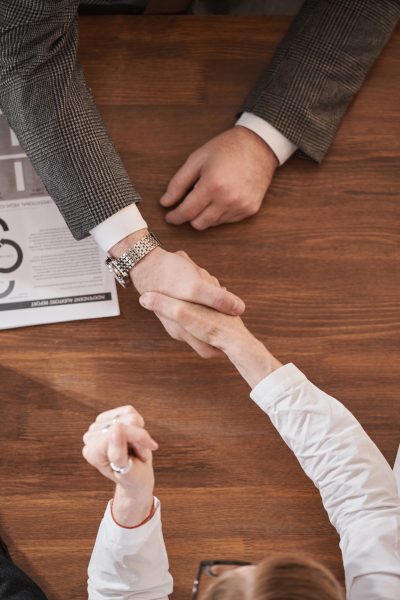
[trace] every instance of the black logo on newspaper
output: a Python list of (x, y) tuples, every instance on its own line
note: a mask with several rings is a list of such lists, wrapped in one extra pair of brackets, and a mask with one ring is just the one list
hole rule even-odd
[[(14, 249), (16, 255), (15, 262), (9, 266), (5, 267), (0, 266), (0, 273), (11, 273), (17, 270), (21, 265), (23, 261), (23, 253), (21, 248), (15, 241), (1, 236), (0, 241), (0, 249), (4, 246), (9, 246)], [(0, 299), (5, 297), (12, 293), (15, 285), (15, 280), (10, 280), (8, 286), (4, 292), (0, 292)], [(0, 218), (0, 226), (4, 232), (8, 232), (9, 228), (7, 224), (4, 220)], [(0, 230), (0, 236), (2, 233)]]

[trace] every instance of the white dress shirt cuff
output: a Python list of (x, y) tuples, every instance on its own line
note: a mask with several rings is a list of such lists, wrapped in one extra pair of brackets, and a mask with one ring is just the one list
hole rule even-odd
[(253, 388), (250, 394), (251, 399), (265, 412), (268, 412), (268, 408), (273, 403), (276, 398), (280, 396), (289, 389), (306, 380), (306, 376), (292, 363), (288, 363), (274, 371), (266, 377)]
[(247, 128), (251, 130), (263, 139), (275, 154), (278, 160), (280, 166), (284, 164), (297, 149), (297, 146), (291, 142), (279, 131), (262, 118), (248, 112), (244, 112), (237, 121), (236, 124)]
[(103, 523), (105, 530), (107, 541), (118, 546), (128, 546), (131, 548), (142, 546), (148, 539), (156, 527), (159, 526), (161, 519), (160, 501), (156, 498), (154, 498), (154, 504), (155, 510), (153, 516), (143, 525), (130, 529), (126, 527), (121, 527), (113, 520), (111, 512), (111, 499), (104, 514)]
[(155, 528), (159, 526), (161, 518), (160, 501), (156, 498), (154, 498), (155, 510), (151, 519), (141, 526), (130, 529), (119, 526), (112, 518), (111, 507), (111, 500), (108, 504), (105, 512), (103, 521), (107, 540), (112, 543), (121, 546), (128, 545), (130, 548), (139, 547), (146, 542)]
[(107, 252), (116, 244), (124, 238), (133, 233), (141, 229), (147, 228), (147, 225), (135, 203), (125, 207), (92, 229), (90, 233), (100, 247)]

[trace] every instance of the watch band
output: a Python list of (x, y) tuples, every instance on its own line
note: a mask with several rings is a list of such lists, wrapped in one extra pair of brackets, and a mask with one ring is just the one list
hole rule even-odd
[(161, 244), (155, 234), (149, 233), (139, 240), (119, 257), (115, 258), (107, 256), (105, 263), (119, 283), (124, 287), (128, 287), (131, 283), (129, 275), (132, 268), (142, 259), (153, 250)]

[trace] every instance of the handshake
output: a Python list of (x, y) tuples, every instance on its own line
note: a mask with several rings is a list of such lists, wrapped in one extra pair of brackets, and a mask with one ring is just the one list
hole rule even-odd
[[(252, 349), (253, 354), (260, 353), (260, 347), (266, 352), (265, 348), (250, 335), (240, 318), (245, 309), (245, 304), (240, 298), (220, 285), (218, 279), (194, 263), (184, 251), (172, 253), (158, 246), (138, 262), (130, 272), (130, 279), (140, 295), (140, 304), (145, 308), (154, 312), (172, 338), (186, 342), (203, 358), (211, 358), (224, 352), (242, 373), (243, 359), (241, 352), (245, 343), (248, 348), (247, 357)], [(148, 232), (143, 229), (127, 237), (110, 251), (112, 256), (121, 256), (127, 249), (145, 236)], [(252, 359), (257, 365), (257, 357), (253, 355)]]

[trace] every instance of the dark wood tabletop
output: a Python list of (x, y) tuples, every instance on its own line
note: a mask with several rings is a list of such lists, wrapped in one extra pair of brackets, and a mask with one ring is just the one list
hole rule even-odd
[[(112, 137), (135, 184), (144, 198), (142, 212), (167, 249), (184, 249), (247, 303), (246, 323), (283, 363), (293, 361), (314, 383), (349, 406), (391, 464), (399, 444), (400, 332), (400, 202), (400, 102), (400, 31), (393, 36), (346, 115), (330, 153), (321, 166), (295, 158), (278, 171), (261, 212), (249, 220), (199, 233), (187, 226), (175, 228), (166, 224), (158, 200), (168, 181), (192, 150), (233, 124), (238, 106), (269, 60), (290, 19), (259, 17), (82, 17), (80, 55), (87, 76)], [(274, 552), (308, 552), (343, 577), (337, 536), (328, 521), (317, 492), (265, 416), (250, 400), (248, 387), (225, 360), (203, 361), (187, 347), (169, 339), (157, 320), (138, 305), (136, 292), (120, 289), (121, 317), (50, 325), (2, 332), (0, 348), (0, 482), (0, 528), (17, 563), (40, 583), (51, 600), (82, 600), (86, 598), (86, 571), (97, 528), (113, 487), (81, 459), (81, 436), (99, 411), (130, 402), (145, 416), (148, 427), (161, 446), (155, 460), (158, 497), (162, 500), (164, 529), (177, 600), (187, 599), (199, 559), (230, 558), (256, 561)]]

